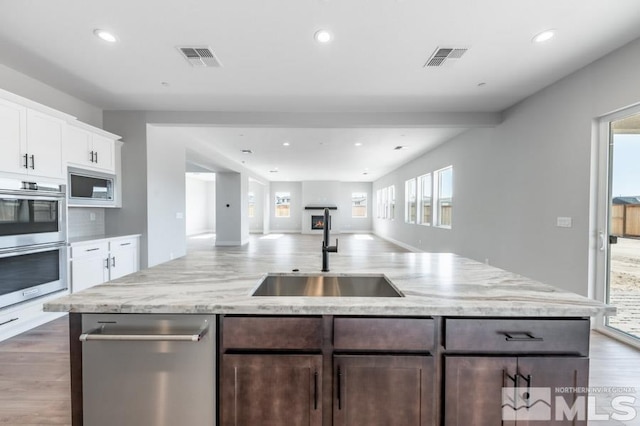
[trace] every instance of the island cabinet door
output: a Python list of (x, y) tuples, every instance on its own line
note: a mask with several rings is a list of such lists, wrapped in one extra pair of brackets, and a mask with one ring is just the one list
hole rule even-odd
[(425, 426), (434, 424), (434, 367), (433, 356), (393, 355), (335, 355), (334, 360), (334, 402), (333, 406), (334, 426)]
[[(545, 420), (545, 425), (556, 426), (587, 426), (588, 401), (586, 393), (576, 392), (580, 388), (584, 389), (588, 386), (589, 360), (584, 357), (518, 357), (518, 400), (521, 408), (517, 411), (518, 426), (534, 426), (542, 424), (541, 420)], [(522, 408), (523, 404), (532, 407), (528, 410)], [(529, 397), (527, 401), (522, 396)]]
[(511, 419), (507, 416), (503, 420), (502, 403), (503, 388), (514, 387), (517, 368), (517, 357), (481, 357), (445, 356), (444, 391), (444, 426), (515, 426), (515, 416)]
[(295, 355), (225, 354), (222, 358), (221, 403), (221, 426), (322, 426), (322, 355)]
[(586, 426), (587, 404), (586, 395), (572, 392), (577, 388), (585, 388), (588, 384), (588, 358), (580, 357), (482, 357), (446, 356), (445, 361), (445, 426), (491, 426), (498, 425), (521, 426), (549, 425), (558, 426)]

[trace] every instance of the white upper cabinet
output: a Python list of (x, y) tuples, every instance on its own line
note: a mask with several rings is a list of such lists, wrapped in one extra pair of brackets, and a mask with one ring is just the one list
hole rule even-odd
[(33, 176), (60, 179), (64, 178), (64, 171), (62, 163), (62, 142), (66, 124), (63, 120), (48, 115), (5, 100), (0, 99), (0, 145), (2, 152), (0, 159), (0, 172), (17, 173)]
[(62, 120), (37, 111), (27, 109), (27, 135), (26, 151), (21, 152), (21, 157), (26, 162), (22, 165), (27, 165), (27, 174), (32, 175), (60, 179), (64, 178), (66, 170), (63, 166), (62, 159), (62, 142), (66, 127), (66, 123)]
[(26, 148), (26, 108), (8, 101), (0, 99), (0, 153), (0, 171), (15, 173), (24, 173), (25, 171), (23, 158), (21, 154)]
[(110, 138), (94, 132), (73, 126), (69, 126), (66, 142), (66, 155), (68, 163), (85, 168), (95, 169), (105, 171), (114, 172), (115, 168), (115, 138)]
[(66, 181), (67, 164), (79, 167), (114, 174), (116, 167), (116, 142), (121, 137), (81, 122), (72, 116), (0, 89), (0, 174), (19, 174), (28, 178), (46, 178), (62, 182)]

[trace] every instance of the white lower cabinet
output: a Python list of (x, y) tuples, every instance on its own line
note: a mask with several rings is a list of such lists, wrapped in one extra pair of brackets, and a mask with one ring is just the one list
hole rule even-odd
[(138, 249), (138, 237), (133, 238), (125, 238), (109, 241), (109, 250), (110, 254), (109, 263), (110, 279), (113, 280), (137, 271), (139, 270)]
[(125, 237), (110, 238), (72, 243), (70, 256), (71, 260), (71, 283), (72, 293), (130, 274), (139, 270), (139, 236), (127, 236)]

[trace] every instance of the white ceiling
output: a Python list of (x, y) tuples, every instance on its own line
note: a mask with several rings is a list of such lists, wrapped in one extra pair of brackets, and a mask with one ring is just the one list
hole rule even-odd
[[(0, 0), (0, 60), (6, 65), (105, 109), (266, 112), (493, 112), (504, 109), (613, 50), (640, 36), (640, 0), (279, 0), (273, 3), (262, 0), (134, 0), (89, 1), (83, 0)], [(252, 129), (244, 132), (256, 147), (251, 162), (260, 167), (278, 167), (283, 170), (307, 169), (306, 180), (319, 178), (308, 173), (315, 163), (304, 163), (306, 158), (321, 159), (320, 165), (344, 163), (360, 174), (364, 167), (383, 170), (390, 162), (387, 146), (401, 129), (317, 130)], [(223, 64), (222, 68), (192, 68), (175, 48), (186, 45), (209, 45)], [(469, 47), (463, 59), (442, 68), (422, 68), (437, 47)], [(462, 130), (415, 129), (414, 149), (417, 153)], [(241, 142), (234, 136), (239, 129), (211, 129), (218, 150), (233, 158)], [(111, 46), (92, 35), (95, 28), (111, 29), (120, 41)], [(313, 39), (314, 31), (323, 27), (335, 34), (333, 43), (319, 46)], [(558, 30), (556, 39), (537, 46), (530, 39), (549, 27)], [(296, 141), (288, 153), (282, 153), (277, 144), (282, 137)], [(358, 138), (368, 142), (352, 156), (351, 141)], [(291, 154), (299, 148), (304, 157)]]
[[(466, 129), (442, 128), (386, 128), (380, 129), (346, 128), (277, 128), (209, 127), (161, 127), (158, 131), (162, 132), (164, 140), (180, 140), (193, 148), (204, 143), (213, 147), (218, 164), (225, 164), (227, 170), (238, 170), (233, 164), (247, 168), (265, 180), (272, 181), (373, 181), (460, 133)], [(221, 170), (220, 166), (211, 166), (205, 162), (200, 164), (215, 170)], [(241, 150), (251, 150), (252, 154), (244, 154)], [(197, 157), (191, 157), (190, 161), (198, 163)], [(397, 151), (396, 146), (404, 147)], [(283, 146), (286, 141), (290, 146)]]

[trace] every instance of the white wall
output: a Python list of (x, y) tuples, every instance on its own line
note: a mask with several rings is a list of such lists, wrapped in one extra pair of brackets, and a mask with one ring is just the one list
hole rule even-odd
[(187, 175), (185, 183), (186, 214), (185, 218), (186, 224), (186, 236), (199, 234), (207, 232), (215, 232), (215, 182), (201, 179)]
[[(610, 112), (640, 102), (640, 88), (637, 71), (640, 67), (640, 39), (630, 44), (537, 93), (505, 112), (503, 123), (492, 129), (475, 129), (465, 133), (375, 182), (373, 192), (390, 184), (396, 184), (397, 209), (395, 221), (374, 219), (374, 231), (382, 236), (428, 251), (450, 251), (504, 268), (584, 295), (588, 295), (588, 253), (595, 237), (589, 227), (591, 142), (593, 120)], [(404, 180), (451, 164), (454, 168), (454, 195), (453, 230), (404, 224)], [(558, 228), (555, 221), (558, 216), (573, 217), (573, 228)]]
[(4, 65), (0, 64), (0, 88), (44, 105), (66, 113), (76, 117), (83, 122), (101, 128), (103, 123), (103, 113), (102, 109), (43, 83)]
[(156, 135), (158, 128), (154, 126), (148, 126), (147, 135), (147, 205), (148, 217), (147, 221), (148, 229), (148, 265), (149, 267), (186, 255), (185, 193), (186, 165), (185, 149), (181, 141), (167, 141)]
[(218, 172), (216, 175), (216, 221), (217, 225), (216, 232), (216, 246), (238, 246), (246, 243), (249, 235), (248, 220), (246, 219), (247, 207), (248, 178), (239, 173), (229, 172)]

